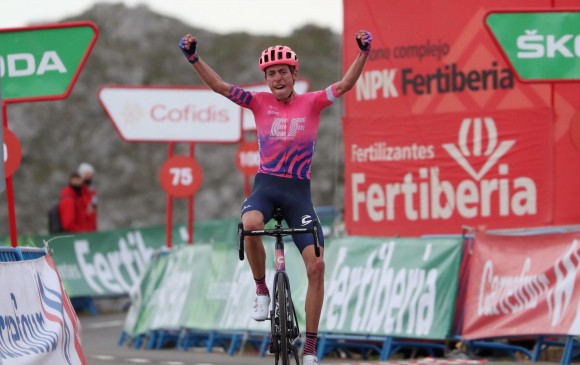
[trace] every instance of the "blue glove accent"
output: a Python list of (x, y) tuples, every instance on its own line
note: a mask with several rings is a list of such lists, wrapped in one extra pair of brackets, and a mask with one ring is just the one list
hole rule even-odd
[(187, 45), (187, 43), (184, 36), (180, 41), (179, 43), (179, 47), (182, 52), (186, 58), (191, 64), (195, 64), (199, 59), (196, 50), (197, 41), (191, 42), (188, 49), (186, 49)]
[[(361, 53), (366, 54), (370, 54), (372, 41), (372, 35), (369, 31), (364, 31), (364, 33), (361, 38), (356, 38)], [(364, 45), (363, 43), (364, 40)]]

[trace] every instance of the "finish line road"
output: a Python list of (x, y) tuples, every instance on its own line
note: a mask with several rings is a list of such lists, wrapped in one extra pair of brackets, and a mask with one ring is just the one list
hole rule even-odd
[(136, 349), (126, 344), (118, 346), (118, 342), (125, 319), (125, 313), (101, 314), (95, 317), (83, 312), (78, 314), (82, 325), (82, 345), (88, 365), (123, 365), (138, 364), (161, 365), (264, 365), (270, 365), (274, 363), (274, 358), (270, 356), (262, 358), (253, 353), (249, 353), (242, 355), (238, 354), (232, 357), (225, 354), (221, 348), (215, 348), (214, 352), (208, 353), (202, 348), (190, 349), (186, 351), (171, 348), (159, 350)]
[[(208, 353), (202, 348), (190, 349), (186, 351), (171, 348), (158, 350), (135, 349), (125, 344), (119, 347), (118, 343), (125, 318), (125, 313), (101, 314), (93, 317), (84, 312), (78, 314), (82, 324), (82, 344), (88, 365), (122, 365), (139, 364), (162, 365), (274, 365), (274, 358), (270, 355), (260, 358), (255, 351), (248, 350), (243, 354), (237, 354), (232, 357), (224, 353), (223, 349), (217, 347), (212, 353)], [(514, 361), (487, 361), (434, 359), (404, 360), (384, 362), (343, 359), (327, 357), (319, 365), (442, 365), (478, 364), (485, 363), (495, 365), (511, 365), (521, 363)], [(525, 362), (536, 365), (553, 365), (560, 362)]]

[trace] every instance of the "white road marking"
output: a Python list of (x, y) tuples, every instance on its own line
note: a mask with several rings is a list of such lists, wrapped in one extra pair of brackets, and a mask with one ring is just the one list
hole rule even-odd
[(94, 329), (121, 326), (124, 324), (124, 320), (112, 320), (114, 321), (102, 322), (92, 323), (86, 324), (87, 329), (88, 328), (96, 328)]
[(127, 362), (136, 363), (150, 363), (151, 361), (152, 360), (141, 358), (131, 358), (126, 360)]
[(100, 360), (115, 360), (115, 358), (114, 356), (106, 355), (93, 355), (90, 357)]

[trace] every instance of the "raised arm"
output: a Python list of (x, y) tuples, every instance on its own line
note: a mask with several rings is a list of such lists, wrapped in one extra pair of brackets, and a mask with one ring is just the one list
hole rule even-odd
[(214, 91), (224, 96), (228, 96), (231, 85), (223, 81), (217, 73), (199, 57), (196, 51), (197, 42), (196, 38), (189, 34), (187, 34), (179, 41), (179, 47), (186, 58), (192, 65), (193, 68), (204, 83)]
[(356, 35), (356, 40), (359, 47), (360, 51), (356, 58), (340, 81), (336, 83), (336, 91), (339, 97), (354, 87), (363, 70), (371, 50), (372, 38), (372, 34), (365, 30), (360, 30)]

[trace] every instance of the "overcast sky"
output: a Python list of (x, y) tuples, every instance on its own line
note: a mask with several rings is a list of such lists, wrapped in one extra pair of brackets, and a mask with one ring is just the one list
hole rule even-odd
[(29, 25), (33, 23), (49, 23), (57, 21), (69, 16), (80, 14), (100, 2), (123, 3), (129, 6), (134, 6), (138, 4), (145, 4), (151, 9), (159, 13), (180, 19), (186, 23), (215, 32), (224, 33), (235, 31), (243, 31), (255, 34), (264, 34), (289, 35), (292, 30), (309, 23), (331, 28), (334, 32), (341, 33), (343, 25), (343, 17), (342, 0), (0, 0), (0, 28), (20, 27)]

